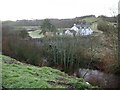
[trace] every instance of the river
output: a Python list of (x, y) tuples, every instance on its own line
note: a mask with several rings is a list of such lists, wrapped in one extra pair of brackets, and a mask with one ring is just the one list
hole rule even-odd
[(105, 88), (120, 88), (120, 77), (118, 76), (117, 75), (104, 73), (97, 70), (84, 69), (80, 69), (76, 72), (78, 73), (75, 73), (77, 77), (84, 77), (85, 81), (89, 82), (91, 85), (96, 86), (102, 87)]

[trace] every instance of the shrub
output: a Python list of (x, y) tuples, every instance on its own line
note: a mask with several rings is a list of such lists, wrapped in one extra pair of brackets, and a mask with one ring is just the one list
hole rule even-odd
[(24, 39), (25, 38), (29, 36), (28, 32), (26, 30), (22, 30), (21, 32), (20, 30), (19, 36)]
[[(20, 35), (16, 33), (15, 35), (9, 35), (9, 33), (6, 37), (6, 40), (3, 41), (5, 45), (3, 45), (3, 54), (9, 55), (19, 60), (23, 60), (21, 61), (24, 62), (35, 65), (42, 66), (45, 60), (47, 61), (45, 62), (49, 63), (48, 65), (53, 67), (53, 66), (58, 68), (67, 72), (73, 72), (75, 69), (80, 67), (87, 68), (89, 64), (91, 61), (90, 57), (86, 57), (86, 56), (83, 51), (83, 49), (88, 48), (86, 49), (90, 48), (90, 42), (89, 37), (65, 37), (67, 36), (61, 37), (55, 37), (39, 39), (27, 40), (22, 39), (18, 36)], [(5, 43), (6, 42), (8, 43)]]
[(97, 27), (99, 31), (100, 30), (103, 31), (105, 33), (113, 33), (111, 34), (116, 33), (117, 33), (117, 28), (115, 26), (108, 22), (103, 20), (100, 20), (98, 23)]
[(84, 51), (86, 49), (92, 48), (91, 47), (91, 43), (90, 45), (91, 40), (89, 39), (92, 37), (69, 37), (63, 36), (65, 37), (55, 37), (51, 38), (48, 40), (46, 39), (45, 41), (49, 43), (46, 45), (50, 44), (50, 48), (48, 49), (50, 54), (52, 54), (49, 57), (49, 62), (51, 66), (54, 66), (59, 68), (60, 69), (65, 71), (66, 72), (72, 72), (78, 68), (88, 68), (89, 65), (89, 68), (94, 68), (94, 65), (91, 63), (95, 63), (93, 64), (97, 63), (96, 60), (91, 60), (91, 57), (93, 56), (89, 56), (89, 58)]

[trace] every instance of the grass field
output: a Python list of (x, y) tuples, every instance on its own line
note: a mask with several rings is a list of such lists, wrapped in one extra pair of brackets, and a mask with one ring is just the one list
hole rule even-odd
[(27, 32), (29, 33), (29, 37), (30, 36), (33, 38), (41, 38), (45, 36), (42, 34), (38, 34), (42, 31), (40, 30), (34, 30), (36, 31), (31, 31)]
[(9, 56), (0, 55), (0, 61), (3, 61), (3, 63), (1, 63), (0, 64), (2, 64), (3, 68), (2, 73), (2, 86), (6, 88), (66, 88), (70, 86), (77, 88), (89, 88), (93, 87), (91, 85), (86, 83), (82, 78), (78, 78), (73, 76), (69, 76), (63, 72), (60, 71), (56, 69), (53, 69), (49, 67), (38, 67), (26, 64), (21, 63), (12, 58), (8, 57)]
[(97, 21), (99, 19), (95, 17), (88, 17), (81, 20), (84, 20), (88, 23), (92, 23)]

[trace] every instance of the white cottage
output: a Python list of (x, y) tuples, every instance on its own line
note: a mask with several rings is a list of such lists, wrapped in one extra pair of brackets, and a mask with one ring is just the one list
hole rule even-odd
[(86, 29), (81, 29), (80, 31), (80, 35), (90, 35), (94, 32), (90, 29), (92, 28), (84, 28)]
[[(90, 25), (86, 24), (82, 24), (78, 25), (74, 24), (74, 25), (70, 30), (66, 30), (65, 33), (65, 35), (70, 35), (74, 36), (75, 35), (80, 35), (78, 36), (83, 35), (81, 36), (86, 35), (90, 35), (94, 32), (93, 31), (90, 27)], [(74, 32), (73, 33), (73, 31), (74, 31)]]
[(65, 33), (65, 35), (68, 35), (73, 36), (73, 34), (70, 30), (66, 30)]
[(69, 30), (73, 30), (77, 32), (78, 34), (79, 30), (79, 29), (75, 23), (74, 26)]

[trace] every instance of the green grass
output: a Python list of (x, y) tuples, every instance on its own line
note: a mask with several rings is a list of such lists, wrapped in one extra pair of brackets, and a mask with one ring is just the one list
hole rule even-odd
[(89, 17), (87, 18), (81, 19), (84, 20), (88, 23), (92, 23), (97, 21), (98, 19), (94, 17)]
[(95, 31), (97, 30), (98, 32), (97, 25), (97, 23), (93, 23), (91, 26), (91, 28), (94, 32)]
[(38, 34), (42, 31), (40, 30), (34, 30), (36, 31), (31, 31), (29, 32), (29, 36), (31, 36), (33, 38), (41, 38), (45, 36), (42, 34)]
[(90, 88), (93, 86), (86, 84), (86, 83), (82, 78), (78, 78), (73, 76), (69, 76), (63, 72), (60, 71), (56, 69), (53, 69), (49, 67), (38, 67), (26, 64), (21, 63), (12, 58), (2, 55), (0, 55), (0, 62), (1, 60), (3, 61), (2, 68), (2, 81), (3, 81), (2, 83), (3, 87), (8, 88), (66, 88), (70, 86), (77, 88)]
[(81, 20), (84, 20), (88, 23), (92, 23), (91, 28), (93, 31), (99, 30), (97, 28), (97, 22), (99, 19), (95, 17), (88, 17)]

